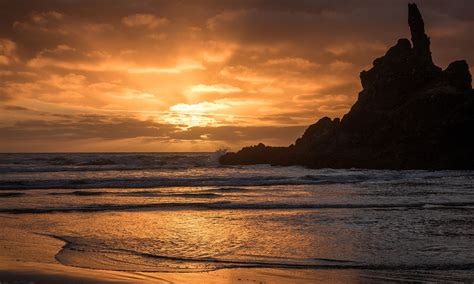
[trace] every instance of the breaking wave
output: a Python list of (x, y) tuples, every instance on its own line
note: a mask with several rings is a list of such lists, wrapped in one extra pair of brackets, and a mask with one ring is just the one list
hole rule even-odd
[(92, 204), (85, 206), (52, 207), (18, 208), (4, 208), (0, 209), (0, 213), (23, 214), (35, 214), (54, 213), (58, 212), (65, 213), (82, 212), (86, 213), (91, 212), (118, 211), (129, 211), (144, 210), (151, 211), (174, 210), (270, 210), (302, 210), (339, 209), (368, 209), (391, 210), (408, 210), (412, 209), (425, 210), (438, 210), (447, 209), (451, 210), (455, 209), (462, 210), (474, 210), (474, 202), (444, 202), (432, 203), (382, 204), (322, 204), (300, 203), (238, 203), (227, 201), (222, 201), (218, 202), (179, 202), (157, 203), (135, 204)]

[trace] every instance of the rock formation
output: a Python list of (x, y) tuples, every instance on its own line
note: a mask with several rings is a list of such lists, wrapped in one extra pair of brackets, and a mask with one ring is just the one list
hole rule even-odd
[(474, 169), (474, 98), (468, 64), (464, 60), (452, 62), (444, 71), (432, 62), (429, 37), (425, 33), (423, 20), (416, 4), (409, 4), (409, 24), (411, 32), (411, 42), (407, 39), (401, 39), (382, 57), (375, 59), (370, 70), (361, 72), (360, 77), (363, 89), (359, 94), (358, 99), (351, 109), (341, 120), (325, 117), (309, 127), (296, 142), (288, 147), (271, 147), (260, 144), (256, 146), (246, 147), (236, 153), (227, 153), (220, 158), (221, 164), (250, 164), (301, 165), (316, 168), (353, 168), (418, 169)]

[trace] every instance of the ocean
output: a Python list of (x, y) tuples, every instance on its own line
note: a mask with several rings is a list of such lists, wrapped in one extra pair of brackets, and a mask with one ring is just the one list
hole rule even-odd
[(59, 153), (55, 154), (0, 154), (0, 221), (4, 230), (10, 228), (62, 240), (66, 245), (54, 256), (58, 262), (70, 266), (96, 269), (153, 272), (198, 272), (229, 268), (267, 268), (287, 270), (310, 270), (335, 269), (369, 271), (386, 279), (400, 279), (440, 281), (473, 281), (474, 274), (474, 171), (402, 171), (347, 169), (308, 169), (300, 167), (242, 166), (221, 166), (215, 153)]

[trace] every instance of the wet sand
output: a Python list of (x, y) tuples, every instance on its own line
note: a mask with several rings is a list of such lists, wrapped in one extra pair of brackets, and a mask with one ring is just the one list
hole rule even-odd
[[(30, 226), (14, 215), (0, 214), (0, 223), (2, 227), (0, 235), (0, 284), (9, 283), (54, 283), (213, 283), (357, 283), (398, 283), (402, 282), (419, 283), (425, 282), (434, 283), (474, 283), (472, 270), (463, 270), (459, 271), (451, 270), (444, 271), (416, 270), (370, 270), (348, 269), (298, 269), (242, 268), (222, 269), (206, 272), (154, 272), (120, 271), (83, 268), (64, 265), (57, 260), (56, 256), (66, 244), (61, 240), (46, 234), (47, 230), (43, 231), (32, 231)], [(46, 229), (49, 225), (46, 223), (41, 225)]]
[[(360, 277), (355, 270), (302, 270), (280, 269), (247, 268), (223, 269), (208, 272), (176, 273), (124, 272), (118, 271), (89, 269), (67, 266), (60, 263), (55, 259), (55, 255), (59, 252), (64, 245), (62, 241), (43, 235), (13, 228), (3, 227), (0, 239), (0, 283), (115, 283), (252, 283), (355, 283), (359, 282)], [(0, 215), (0, 221), (5, 218), (9, 218), (9, 215)]]
[(191, 273), (153, 273), (127, 272), (96, 270), (78, 268), (65, 266), (57, 263), (16, 262), (0, 261), (0, 283), (103, 283), (355, 283), (360, 282), (357, 278), (352, 275), (350, 271), (336, 271), (334, 270), (305, 272), (299, 271), (287, 271), (267, 269), (223, 269), (211, 272)]

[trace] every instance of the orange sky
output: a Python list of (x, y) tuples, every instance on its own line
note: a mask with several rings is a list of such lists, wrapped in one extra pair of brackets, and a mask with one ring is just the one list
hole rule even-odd
[[(373, 59), (380, 56), (401, 37), (409, 37), (406, 1), (249, 1), (65, 1), (0, 1), (0, 152), (80, 151), (213, 151), (219, 148), (235, 149), (260, 142), (275, 145), (288, 145), (301, 135), (307, 126), (323, 116), (339, 117), (345, 113), (356, 99), (360, 89), (359, 72), (370, 67)], [(444, 67), (451, 61), (465, 58), (472, 63), (474, 42), (471, 32), (474, 28), (473, 3), (469, 1), (417, 1), (426, 21), (436, 63)]]

